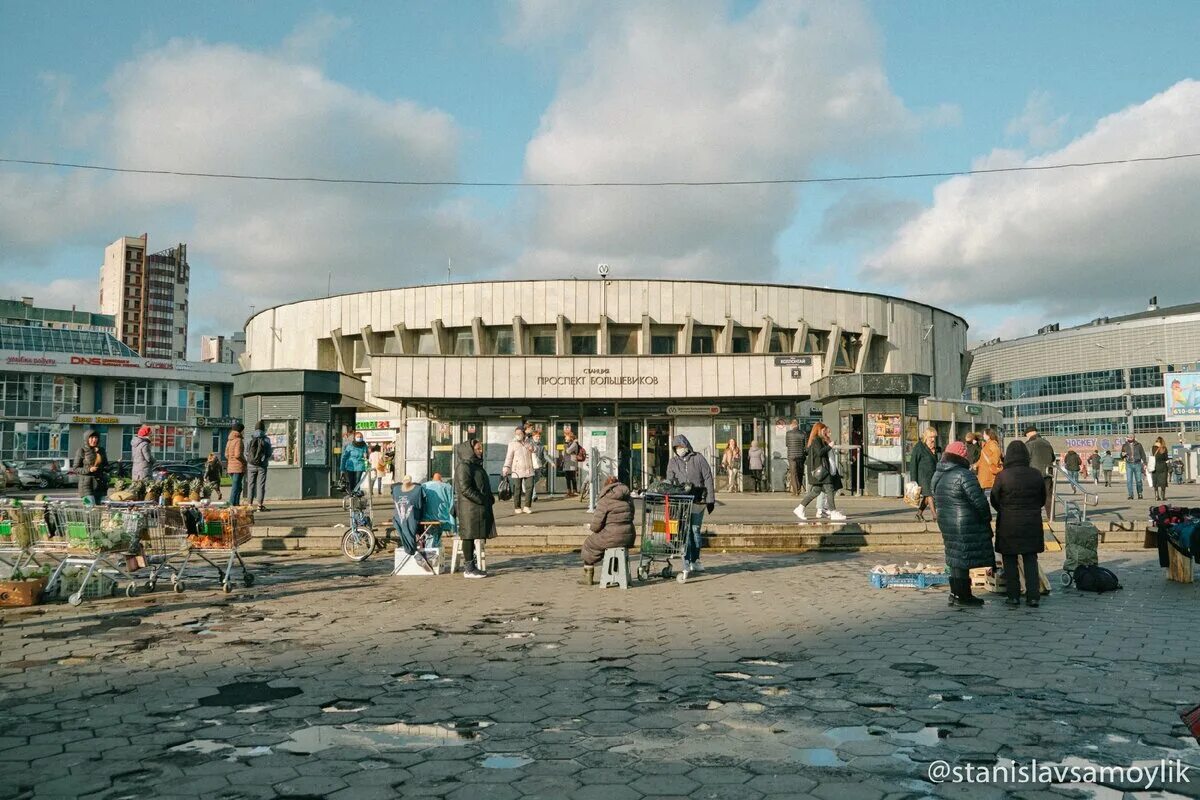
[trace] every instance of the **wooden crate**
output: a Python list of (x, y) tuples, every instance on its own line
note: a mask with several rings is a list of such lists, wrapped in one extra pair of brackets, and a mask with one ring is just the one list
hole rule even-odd
[(37, 603), (47, 583), (47, 578), (42, 578), (19, 581), (0, 581), (0, 607), (28, 607)]
[(1175, 547), (1168, 547), (1168, 554), (1169, 564), (1167, 570), (1168, 580), (1183, 583), (1193, 583), (1193, 560), (1179, 552)]

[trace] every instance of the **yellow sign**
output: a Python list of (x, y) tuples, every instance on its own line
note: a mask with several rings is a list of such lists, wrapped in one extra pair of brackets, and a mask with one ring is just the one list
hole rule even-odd
[(110, 424), (115, 425), (120, 423), (119, 417), (93, 416), (72, 416), (71, 422), (78, 424)]

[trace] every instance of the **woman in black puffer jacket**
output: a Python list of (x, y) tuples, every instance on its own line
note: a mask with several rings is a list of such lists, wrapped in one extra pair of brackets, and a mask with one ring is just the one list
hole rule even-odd
[(966, 444), (954, 441), (947, 447), (942, 459), (937, 465), (931, 482), (937, 523), (943, 537), (947, 564), (951, 569), (949, 605), (982, 606), (984, 601), (972, 595), (969, 569), (993, 566), (995, 558), (992, 544), (991, 513), (986, 499), (968, 460)]
[(1030, 454), (1024, 442), (1015, 439), (1007, 447), (1004, 458), (1004, 467), (997, 477), (990, 498), (991, 504), (997, 511), (995, 550), (1003, 556), (1007, 604), (1014, 607), (1020, 605), (1020, 581), (1018, 575), (1018, 557), (1022, 557), (1026, 583), (1026, 605), (1037, 608), (1040, 600), (1040, 583), (1037, 554), (1044, 551), (1044, 536), (1042, 522), (1042, 511), (1046, 501), (1046, 484), (1040, 471), (1030, 466)]

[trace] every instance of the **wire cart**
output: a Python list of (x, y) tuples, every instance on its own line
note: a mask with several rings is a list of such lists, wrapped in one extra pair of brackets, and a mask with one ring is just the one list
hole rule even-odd
[(48, 538), (49, 532), (46, 523), (46, 505), (42, 503), (27, 504), (19, 500), (7, 500), (0, 503), (0, 567), (7, 567), (7, 573), (11, 574), (27, 564), (35, 561), (32, 548), (38, 526), (42, 529), (42, 538)]
[(660, 562), (664, 565), (659, 574), (664, 578), (670, 578), (674, 570), (672, 560), (682, 557), (689, 530), (694, 499), (691, 494), (663, 494), (647, 492), (643, 495), (642, 512), (642, 531), (640, 557), (636, 577), (643, 581), (649, 578), (655, 564)]
[(250, 587), (254, 582), (254, 575), (248, 570), (237, 548), (250, 541), (254, 518), (252, 509), (248, 508), (203, 502), (180, 505), (174, 535), (181, 531), (186, 541), (186, 550), (181, 563), (171, 577), (176, 592), (184, 591), (184, 573), (193, 555), (216, 570), (223, 590), (229, 594), (233, 589), (233, 572), (235, 560), (241, 569), (243, 586)]
[(86, 589), (94, 574), (119, 576), (127, 580), (126, 595), (133, 598), (137, 592), (136, 576), (127, 567), (127, 558), (138, 551), (145, 526), (144, 510), (62, 502), (51, 505), (49, 518), (54, 521), (54, 532), (44, 540), (34, 541), (33, 553), (45, 553), (57, 559), (58, 563), (47, 584), (45, 591), (50, 594), (58, 588), (67, 567), (82, 567), (85, 571), (78, 590), (68, 595), (68, 602), (76, 607), (82, 603)]
[[(145, 502), (117, 502), (107, 501), (106, 508), (134, 511), (142, 515), (143, 524), (139, 533), (141, 545), (135, 548), (128, 566), (131, 573), (147, 570), (144, 587), (147, 591), (154, 591), (163, 574), (168, 574), (176, 592), (182, 592), (178, 579), (179, 569), (186, 557), (188, 548), (186, 533), (182, 526), (169, 524), (167, 519), (171, 508)], [(139, 557), (143, 560), (139, 565), (133, 560)]]

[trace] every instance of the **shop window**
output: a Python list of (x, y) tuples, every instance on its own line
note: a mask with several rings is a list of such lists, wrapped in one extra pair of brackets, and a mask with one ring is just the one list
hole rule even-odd
[(597, 335), (593, 333), (581, 335), (571, 335), (571, 355), (597, 355)]
[(677, 343), (677, 337), (673, 335), (657, 334), (651, 336), (651, 354), (656, 355), (671, 355), (676, 353)]
[(296, 422), (292, 420), (265, 420), (265, 431), (272, 446), (272, 454), (271, 459), (272, 465), (297, 465), (298, 456), (295, 439), (296, 435)]
[(501, 328), (496, 331), (494, 339), (494, 352), (496, 355), (507, 356), (515, 355), (515, 339), (511, 328)]

